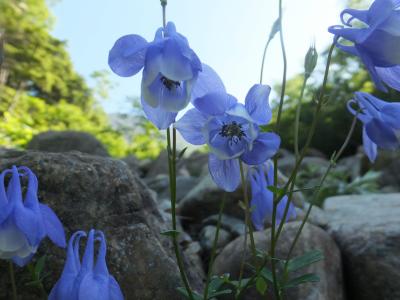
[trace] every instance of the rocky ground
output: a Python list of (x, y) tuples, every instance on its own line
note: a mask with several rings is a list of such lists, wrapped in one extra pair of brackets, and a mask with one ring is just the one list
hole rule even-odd
[[(161, 232), (170, 228), (168, 174), (165, 151), (156, 160), (143, 162), (131, 157), (120, 160), (109, 158), (107, 152), (95, 139), (73, 132), (65, 132), (60, 135), (54, 133), (37, 136), (29, 145), (32, 150), (20, 151), (4, 149), (0, 151), (0, 169), (15, 165), (26, 165), (38, 175), (40, 200), (52, 207), (64, 224), (68, 236), (75, 230), (103, 229), (108, 240), (108, 260), (110, 271), (117, 279), (127, 299), (150, 300), (181, 299), (175, 289), (180, 283), (171, 243)], [(386, 300), (400, 299), (400, 201), (400, 175), (399, 154), (382, 153), (374, 168), (380, 172), (376, 180), (378, 190), (388, 193), (334, 196), (326, 199), (321, 207), (315, 207), (295, 250), (295, 255), (300, 255), (312, 249), (318, 249), (323, 252), (325, 259), (307, 268), (304, 272), (318, 274), (321, 279), (319, 283), (309, 283), (288, 291), (287, 299), (300, 300)], [(194, 153), (179, 162), (177, 183), (178, 187), (178, 212), (181, 226), (180, 245), (183, 252), (191, 283), (195, 289), (201, 290), (216, 228), (218, 209), (224, 193), (216, 187), (208, 174), (206, 154)], [(230, 273), (233, 278), (238, 276), (243, 249), (244, 220), (243, 211), (238, 204), (242, 197), (242, 190), (227, 195), (215, 265), (213, 272), (217, 274)], [(343, 193), (350, 189), (362, 194), (363, 189), (355, 189), (354, 185), (370, 166), (361, 153), (340, 162), (335, 169), (346, 175), (345, 187), (338, 185), (336, 193)], [(279, 256), (284, 257), (308, 206), (308, 194), (299, 192), (293, 197), (299, 217), (285, 227), (277, 251)], [(39, 256), (46, 253), (48, 260), (45, 271), (51, 272), (45, 281), (45, 288), (50, 289), (60, 274), (65, 256), (64, 252), (45, 241), (40, 248)], [(311, 151), (301, 168), (314, 170), (306, 178), (307, 182), (317, 179), (329, 162), (319, 151)], [(18, 269), (18, 284), (22, 299), (40, 299), (35, 289), (24, 285), (27, 280), (26, 271)], [(6, 262), (0, 260), (0, 299), (11, 299)], [(281, 151), (280, 164), (280, 182), (284, 182), (294, 163), (294, 157), (287, 151)], [(268, 230), (254, 234), (258, 249), (268, 249)], [(250, 292), (246, 299), (267, 299)]]

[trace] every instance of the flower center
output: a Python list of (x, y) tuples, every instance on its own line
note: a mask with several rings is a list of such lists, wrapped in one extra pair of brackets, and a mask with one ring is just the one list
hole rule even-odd
[(181, 84), (179, 81), (175, 81), (171, 80), (164, 76), (163, 75), (160, 79), (164, 86), (170, 91), (175, 87), (176, 88), (180, 86)]
[(243, 137), (247, 136), (246, 135), (242, 128), (242, 125), (237, 123), (236, 121), (232, 121), (232, 123), (228, 124), (224, 123), (219, 134), (223, 137), (229, 138), (228, 139), (230, 144), (231, 143), (232, 145), (233, 141), (236, 145), (242, 138)]

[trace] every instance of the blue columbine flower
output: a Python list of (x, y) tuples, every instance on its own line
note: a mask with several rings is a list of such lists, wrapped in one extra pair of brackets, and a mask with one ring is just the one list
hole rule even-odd
[[(249, 168), (248, 177), (251, 187), (251, 202), (250, 204), (252, 209), (251, 216), (252, 221), (256, 230), (263, 230), (265, 222), (272, 223), (273, 203), (273, 193), (267, 188), (274, 185), (274, 169), (271, 161), (268, 161), (264, 164)], [(278, 203), (276, 215), (276, 223), (278, 224), (282, 221), (287, 202), (289, 197), (285, 196)], [(290, 203), (286, 219), (286, 221), (296, 218), (296, 211), (294, 205)]]
[[(80, 239), (87, 236), (85, 232), (79, 231), (73, 234), (69, 241), (65, 266), (63, 271), (61, 277), (53, 288), (49, 296), (49, 300), (85, 300), (90, 299), (113, 300), (124, 300), (123, 296), (119, 286), (114, 277), (109, 274), (106, 262), (106, 241), (102, 231), (96, 231), (92, 229), (89, 234), (85, 251), (81, 263), (80, 256)], [(95, 240), (100, 241), (100, 245), (96, 263), (94, 263), (94, 244)]]
[(135, 75), (143, 68), (143, 72), (141, 88), (141, 102), (146, 116), (160, 129), (165, 129), (174, 122), (178, 112), (187, 106), (195, 93), (201, 92), (201, 87), (196, 89), (196, 85), (204, 86), (209, 84), (213, 85), (213, 80), (216, 76), (214, 71), (209, 67), (202, 64), (196, 54), (189, 46), (187, 39), (177, 32), (174, 24), (170, 21), (165, 28), (159, 28), (156, 33), (154, 41), (149, 43), (141, 36), (133, 34), (124, 36), (117, 40), (110, 52), (108, 60), (110, 68), (118, 75), (125, 77)]
[[(340, 25), (330, 27), (329, 30), (337, 38), (341, 37), (354, 43), (352, 46), (344, 45), (337, 43), (337, 47), (348, 53), (358, 56), (363, 62), (367, 68), (377, 88), (385, 92), (387, 91), (385, 84), (395, 89), (400, 91), (400, 0), (376, 0), (368, 10), (345, 9), (341, 14), (342, 23), (346, 26), (352, 27), (352, 21), (356, 19), (364, 23), (366, 28), (346, 28)], [(346, 15), (350, 16), (349, 20), (345, 20)]]
[(359, 120), (363, 123), (363, 142), (364, 150), (370, 161), (374, 162), (377, 156), (377, 147), (392, 150), (400, 148), (400, 103), (389, 103), (381, 100), (367, 93), (361, 92), (355, 92), (355, 99), (348, 102), (348, 110), (354, 115), (358, 112), (351, 106), (355, 104), (359, 105), (360, 111), (357, 116)]
[(240, 182), (240, 175), (238, 158), (248, 165), (258, 165), (270, 158), (276, 153), (280, 145), (280, 137), (273, 133), (264, 133), (260, 131), (259, 125), (265, 125), (270, 121), (272, 114), (268, 101), (270, 91), (270, 87), (257, 84), (252, 87), (246, 96), (245, 105), (238, 103), (237, 99), (226, 93), (224, 88), (220, 86), (219, 91), (207, 94), (202, 97), (196, 98), (193, 102), (195, 108), (188, 111), (176, 124), (176, 128), (189, 143), (196, 145), (208, 144), (211, 152), (209, 158), (209, 169), (212, 177), (216, 184), (228, 192), (236, 189)]
[[(65, 247), (66, 245), (63, 227), (55, 213), (46, 205), (39, 203), (37, 196), (38, 186), (38, 182), (36, 176), (29, 168), (22, 166), (18, 168), (14, 166), (10, 169), (4, 170), (0, 175), (0, 258), (5, 259), (11, 259), (17, 264), (22, 266), (29, 262), (33, 255), (35, 254), (42, 239), (47, 236), (59, 247)], [(20, 177), (28, 177), (28, 184), (24, 200), (23, 198)], [(11, 173), (11, 177), (6, 190), (5, 185), (5, 176)]]

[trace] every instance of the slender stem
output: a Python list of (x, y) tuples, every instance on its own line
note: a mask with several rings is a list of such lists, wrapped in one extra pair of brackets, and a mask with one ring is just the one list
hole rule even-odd
[(165, 29), (166, 25), (166, 12), (167, 0), (160, 0), (161, 2), (162, 10), (163, 22), (163, 26)]
[[(275, 130), (277, 134), (279, 134), (280, 128), (280, 124), (282, 111), (286, 88), (287, 74), (287, 58), (284, 40), (283, 33), (283, 17), (282, 0), (279, 0), (279, 32), (281, 49), (283, 61), (283, 73), (280, 100), (279, 104)], [(279, 286), (277, 281), (276, 266), (274, 258), (275, 256), (275, 250), (276, 246), (275, 241), (275, 230), (276, 222), (277, 206), (280, 200), (281, 199), (277, 199), (277, 194), (274, 194), (273, 210), (272, 215), (271, 237), (270, 240), (270, 254), (272, 258), (271, 262), (271, 266), (273, 279), (273, 287), (274, 293), (276, 300), (280, 300), (281, 299)], [(277, 187), (278, 185), (278, 159), (275, 155), (274, 160), (274, 186)]]
[(213, 243), (210, 259), (208, 268), (208, 272), (204, 291), (204, 300), (208, 300), (208, 295), (209, 285), (211, 280), (212, 270), (216, 253), (218, 242), (220, 229), (221, 225), (221, 221), (225, 203), (226, 201), (226, 193), (224, 193), (221, 204), (220, 205), (218, 218), (216, 231)]
[[(329, 73), (330, 65), (335, 44), (332, 45), (329, 51), (324, 77), (323, 83), (319, 94), (317, 98), (317, 104), (314, 112), (313, 119), (307, 138), (305, 145), (300, 154), (299, 158), (296, 162), (295, 166), (288, 180), (283, 189), (284, 193), (282, 195), (279, 200), (286, 194), (291, 185), (296, 181), (297, 173), (310, 145), (316, 130), (316, 128), (319, 117), (323, 104), (323, 99), (325, 92)], [(292, 199), (292, 194), (294, 193), (289, 193), (288, 200), (283, 214), (282, 221), (286, 219)], [(281, 222), (277, 233), (274, 239), (278, 240), (284, 226), (284, 222)]]
[(246, 180), (244, 174), (243, 164), (239, 158), (238, 160), (240, 168), (240, 172), (242, 185), (244, 201), (245, 205), (245, 231), (244, 244), (243, 255), (239, 274), (239, 278), (238, 291), (240, 291), (244, 272), (244, 268), (246, 263), (247, 244), (248, 232), (250, 236), (251, 249), (253, 258), (255, 259), (256, 255), (256, 248), (253, 234), (253, 230), (250, 223), (250, 212), (249, 201), (247, 191), (247, 187)]
[(13, 300), (17, 300), (18, 298), (17, 294), (17, 290), (15, 278), (15, 274), (14, 270), (13, 263), (12, 261), (9, 261), (9, 274), (11, 282), (12, 290)]
[(265, 62), (267, 50), (271, 41), (271, 38), (269, 38), (265, 46), (262, 59), (260, 75), (260, 83), (261, 85), (263, 81), (263, 77)]
[(331, 160), (329, 165), (320, 181), (320, 183), (314, 193), (312, 201), (310, 203), (309, 207), (298, 231), (297, 232), (294, 240), (287, 255), (285, 265), (285, 274), (287, 269), (289, 260), (292, 254), (300, 236), (303, 229), (307, 221), (313, 207), (320, 194), (321, 189), (327, 177), (331, 170), (336, 164), (336, 163), (341, 156), (343, 152), (346, 148), (350, 141), (351, 137), (354, 132), (356, 124), (358, 113), (354, 117), (350, 129), (344, 142), (342, 146), (338, 152), (334, 154)]
[(172, 238), (174, 249), (175, 254), (180, 274), (186, 290), (190, 299), (193, 300), (193, 294), (188, 281), (186, 274), (185, 275), (183, 260), (180, 253), (179, 248), (177, 229), (176, 212), (176, 130), (177, 129), (173, 128), (172, 137), (172, 148), (171, 145), (171, 140), (170, 128), (167, 129), (167, 139), (168, 155), (169, 177), (170, 189), (171, 205), (172, 227), (173, 232)]
[(254, 238), (254, 234), (252, 226), (250, 222), (250, 204), (248, 194), (247, 186), (247, 182), (244, 173), (244, 169), (242, 161), (239, 159), (240, 172), (242, 185), (244, 202), (245, 204), (245, 217), (247, 226), (249, 233), (253, 258), (255, 258), (257, 253)]
[(307, 81), (309, 77), (308, 76), (304, 76), (304, 78), (300, 96), (298, 100), (298, 102), (296, 112), (295, 122), (294, 127), (295, 125), (294, 132), (294, 146), (296, 161), (299, 157), (299, 129), (301, 110), (302, 102), (304, 95), (305, 90)]

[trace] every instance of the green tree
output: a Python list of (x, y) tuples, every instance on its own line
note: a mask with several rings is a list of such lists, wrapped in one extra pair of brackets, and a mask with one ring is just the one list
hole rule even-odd
[[(140, 158), (157, 156), (161, 148), (160, 138), (154, 138), (154, 128), (146, 121), (139, 117), (137, 121), (131, 126), (130, 131), (135, 128), (136, 136), (127, 140), (122, 132), (112, 129), (108, 117), (95, 100), (95, 96), (102, 98), (108, 98), (108, 90), (112, 85), (107, 76), (107, 71), (94, 71), (91, 77), (97, 81), (97, 85), (94, 89), (90, 89), (83, 78), (74, 70), (71, 60), (66, 50), (65, 43), (51, 36), (50, 32), (54, 19), (49, 12), (45, 0), (0, 0), (0, 117), (0, 146), (24, 148), (33, 136), (43, 131), (52, 130), (80, 130), (88, 132), (96, 136), (107, 148), (111, 155), (120, 157), (135, 152)], [(4, 52), (2, 46), (4, 41)]]

